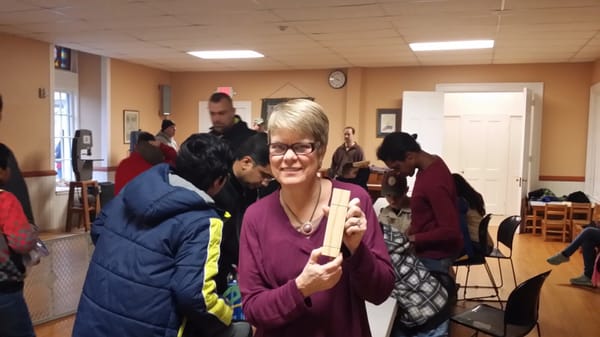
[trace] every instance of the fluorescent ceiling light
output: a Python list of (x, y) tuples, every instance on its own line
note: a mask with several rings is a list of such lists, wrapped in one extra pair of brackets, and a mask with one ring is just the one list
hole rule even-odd
[(468, 40), (466, 41), (457, 41), (435, 42), (412, 43), (408, 44), (413, 51), (428, 51), (451, 50), (480, 49), (493, 48), (494, 44), (494, 40)]
[(231, 59), (254, 58), (259, 58), (264, 57), (264, 55), (254, 51), (250, 50), (212, 50), (208, 51), (191, 51), (186, 53), (204, 59)]

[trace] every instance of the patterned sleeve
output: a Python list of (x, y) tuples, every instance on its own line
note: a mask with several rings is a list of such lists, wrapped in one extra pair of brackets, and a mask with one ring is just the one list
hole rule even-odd
[(37, 238), (37, 232), (31, 224), (29, 223), (21, 205), (17, 199), (11, 192), (4, 191), (0, 193), (0, 224), (2, 232), (5, 235), (8, 246), (17, 253), (22, 254), (27, 253), (33, 249)]

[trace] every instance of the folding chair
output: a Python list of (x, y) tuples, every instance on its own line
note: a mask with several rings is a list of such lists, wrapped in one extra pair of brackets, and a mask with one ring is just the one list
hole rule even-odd
[[(490, 268), (486, 260), (486, 253), (483, 251), (488, 247), (487, 240), (489, 223), (491, 219), (491, 214), (487, 214), (481, 221), (479, 225), (478, 235), (479, 237), (479, 249), (474, 249), (473, 255), (465, 259), (456, 260), (453, 264), (456, 269), (456, 274), (458, 271), (458, 267), (465, 266), (467, 269), (465, 284), (460, 286), (463, 288), (463, 297), (458, 300), (484, 300), (487, 298), (491, 298), (496, 297), (499, 304), (502, 305), (497, 286)], [(483, 265), (485, 269), (492, 286), (468, 285), (470, 270), (471, 266), (475, 266), (478, 265)], [(494, 289), (494, 294), (490, 295), (473, 297), (466, 297), (467, 288), (485, 288)]]
[[(500, 261), (502, 259), (508, 259), (510, 262), (515, 288), (517, 285), (516, 275), (512, 258), (512, 250), (514, 235), (521, 222), (521, 216), (514, 215), (506, 218), (501, 222), (498, 228), (496, 246), (488, 256), (488, 257), (497, 259), (501, 281), (497, 288), (503, 288), (503, 276)], [(505, 255), (500, 248), (500, 242), (508, 249), (508, 255)]]
[(537, 334), (541, 337), (541, 333), (538, 320), (539, 316), (538, 310), (539, 308), (540, 294), (542, 286), (551, 271), (549, 270), (523, 282), (514, 289), (509, 296), (505, 310), (497, 308), (484, 304), (480, 304), (473, 308), (451, 317), (451, 321), (466, 326), (476, 331), (472, 336), (476, 336), (481, 332), (491, 336), (500, 337), (520, 337), (525, 336), (535, 327), (537, 327)]

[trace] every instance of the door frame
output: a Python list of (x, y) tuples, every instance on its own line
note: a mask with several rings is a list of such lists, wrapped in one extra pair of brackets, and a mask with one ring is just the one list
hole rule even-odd
[(531, 123), (531, 156), (530, 161), (531, 165), (529, 174), (527, 178), (531, 189), (535, 189), (539, 184), (539, 167), (541, 147), (541, 136), (543, 109), (543, 92), (544, 84), (541, 82), (507, 82), (503, 83), (443, 83), (437, 84), (435, 90), (439, 92), (447, 93), (458, 92), (518, 92), (523, 91), (523, 88), (527, 88), (531, 91), (534, 109), (534, 114)]
[(594, 203), (600, 201), (600, 148), (597, 144), (600, 139), (598, 132), (600, 129), (600, 83), (597, 83), (590, 87), (590, 104), (588, 120), (588, 134), (587, 141), (586, 166), (585, 183), (584, 187), (585, 193), (589, 195)]

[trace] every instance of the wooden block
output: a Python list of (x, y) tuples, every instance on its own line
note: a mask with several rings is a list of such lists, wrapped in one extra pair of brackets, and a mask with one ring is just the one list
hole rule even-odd
[(328, 256), (334, 258), (338, 256), (340, 251), (344, 230), (344, 226), (350, 198), (350, 191), (342, 189), (334, 188), (332, 194), (330, 207), (325, 235), (323, 245), (322, 255)]
[(356, 168), (364, 168), (369, 167), (370, 161), (366, 160), (364, 160), (362, 161), (353, 162), (352, 165), (352, 166)]

